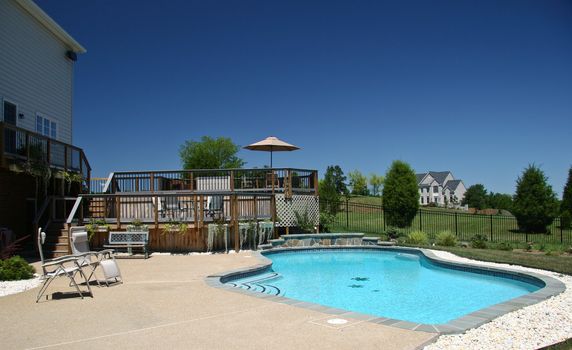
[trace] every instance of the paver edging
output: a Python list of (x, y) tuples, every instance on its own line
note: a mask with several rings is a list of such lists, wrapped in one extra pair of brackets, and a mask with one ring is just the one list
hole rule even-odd
[[(253, 252), (253, 257), (259, 261), (257, 265), (208, 276), (205, 278), (205, 282), (210, 286), (285, 304), (337, 316), (342, 316), (367, 322), (416, 331), (441, 334), (450, 334), (461, 333), (489, 322), (500, 316), (527, 306), (532, 305), (562, 293), (566, 290), (565, 284), (556, 279), (546, 275), (533, 272), (524, 272), (508, 268), (485, 266), (478, 263), (469, 263), (447, 260), (436, 255), (430, 250), (422, 248), (401, 247), (359, 246), (329, 246), (325, 247), (283, 247), (266, 250), (262, 253), (258, 251)], [(421, 255), (432, 262), (445, 268), (459, 269), (474, 273), (495, 274), (526, 281), (530, 283), (541, 283), (545, 286), (537, 291), (490, 306), (452, 320), (444, 324), (423, 324), (365, 314), (292, 299), (281, 296), (270, 297), (262, 293), (229, 286), (225, 284), (229, 280), (261, 273), (272, 268), (272, 260), (265, 256), (283, 252), (307, 251), (309, 250), (365, 250), (398, 251)]]

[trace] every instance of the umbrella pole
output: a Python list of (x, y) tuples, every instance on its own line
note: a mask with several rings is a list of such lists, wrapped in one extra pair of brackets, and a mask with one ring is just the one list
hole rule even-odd
[(270, 154), (270, 167), (272, 170), (273, 166), (273, 153), (271, 149)]

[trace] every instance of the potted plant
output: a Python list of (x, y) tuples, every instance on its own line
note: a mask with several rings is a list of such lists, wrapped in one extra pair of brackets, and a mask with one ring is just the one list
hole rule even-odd
[(165, 224), (162, 234), (164, 235), (168, 233), (179, 233), (179, 234), (183, 235), (187, 233), (189, 227), (187, 223), (181, 222), (174, 220), (170, 220), (169, 222)]
[(72, 183), (81, 183), (83, 180), (83, 176), (79, 173), (75, 172), (61, 171), (59, 174), (67, 184), (67, 193), (71, 193), (71, 187)]
[(86, 229), (88, 233), (88, 237), (90, 241), (95, 234), (95, 233), (100, 232), (108, 232), (109, 228), (109, 225), (102, 219), (92, 219), (89, 224), (86, 225)]
[(214, 246), (214, 241), (216, 237), (224, 236), (225, 245), (225, 251), (228, 251), (228, 225), (223, 217), (215, 219), (213, 223), (208, 224), (208, 234), (207, 251), (211, 252)]
[(130, 225), (127, 225), (126, 230), (129, 232), (139, 232), (143, 231), (147, 232), (150, 230), (149, 229), (148, 225), (143, 224), (141, 220), (139, 219), (134, 219)]

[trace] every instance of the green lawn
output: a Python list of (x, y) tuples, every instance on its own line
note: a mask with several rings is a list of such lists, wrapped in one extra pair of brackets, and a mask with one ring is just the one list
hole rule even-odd
[(505, 263), (524, 266), (546, 270), (572, 275), (572, 255), (567, 254), (557, 255), (549, 255), (539, 252), (534, 253), (517, 251), (505, 251), (490, 249), (479, 249), (455, 247), (427, 247), (427, 248), (447, 251), (462, 257), (478, 260), (501, 263)]
[[(572, 245), (572, 229), (561, 229), (557, 218), (550, 228), (552, 234), (527, 234), (519, 232), (516, 219), (510, 216), (486, 215), (477, 215), (440, 210), (430, 210), (422, 209), (414, 219), (411, 227), (404, 230), (408, 232), (415, 229), (421, 229), (432, 238), (439, 232), (443, 230), (448, 230), (456, 234), (459, 241), (469, 241), (474, 234), (485, 234), (490, 241), (496, 242), (503, 241), (516, 243), (537, 242)], [(329, 229), (333, 232), (362, 232), (368, 234), (382, 234), (386, 229), (384, 213), (380, 206), (353, 204), (349, 204), (349, 211), (345, 210), (346, 204), (342, 202), (342, 211), (337, 214), (335, 221)]]

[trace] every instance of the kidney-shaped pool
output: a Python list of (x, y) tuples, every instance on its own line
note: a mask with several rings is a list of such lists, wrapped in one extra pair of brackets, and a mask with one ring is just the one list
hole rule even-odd
[(385, 250), (347, 250), (317, 249), (273, 252), (264, 255), (273, 261), (272, 267), (259, 274), (224, 281), (232, 286), (258, 292), (283, 296), (288, 298), (376, 316), (426, 324), (442, 324), (476, 311), (541, 289), (545, 283), (537, 279), (473, 269), (451, 268), (428, 259), (421, 253)]

